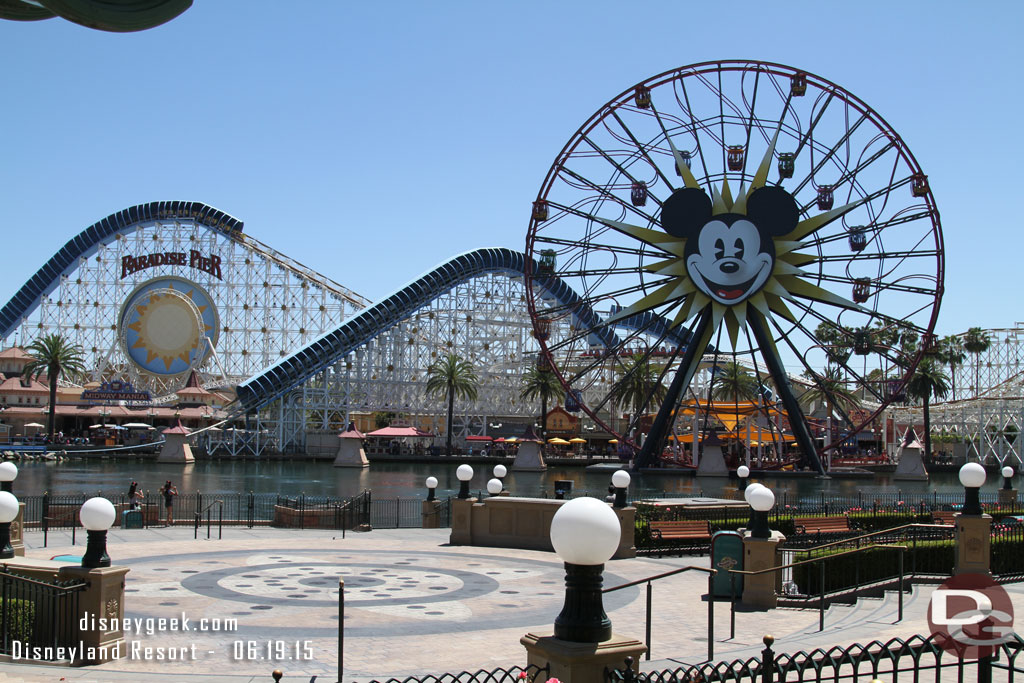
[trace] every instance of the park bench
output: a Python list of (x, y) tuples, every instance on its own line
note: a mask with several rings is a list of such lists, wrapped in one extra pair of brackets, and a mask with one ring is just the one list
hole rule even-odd
[(702, 546), (706, 543), (710, 543), (711, 535), (711, 530), (709, 522), (705, 520), (693, 520), (689, 521), (650, 521), (649, 526), (652, 539), (661, 548), (665, 545), (695, 545)]
[(952, 511), (932, 511), (932, 520), (934, 524), (939, 524), (944, 525), (955, 526), (955, 519), (954, 517), (956, 513)]
[(845, 516), (827, 516), (823, 517), (795, 517), (793, 520), (797, 534), (816, 534), (847, 533), (853, 531), (849, 524), (849, 519)]

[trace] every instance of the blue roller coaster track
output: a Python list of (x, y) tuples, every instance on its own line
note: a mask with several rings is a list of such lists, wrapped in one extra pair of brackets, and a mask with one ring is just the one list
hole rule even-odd
[[(513, 278), (525, 276), (526, 257), (523, 253), (504, 248), (483, 248), (457, 255), (379, 302), (361, 311), (337, 328), (290, 355), (237, 387), (237, 408), (249, 413), (279, 398), (293, 388), (341, 359), (462, 282), (489, 273), (506, 273)], [(558, 278), (535, 277), (534, 282), (573, 315), (580, 328), (595, 330), (595, 343), (610, 349), (618, 348), (619, 340), (611, 328), (603, 324), (600, 317), (571, 288)], [(615, 322), (615, 326), (630, 329), (639, 329), (672, 341), (680, 347), (685, 346), (687, 339), (670, 329), (666, 320), (647, 312)], [(533, 263), (532, 272), (537, 273), (537, 264)]]
[(61, 276), (70, 272), (77, 266), (81, 258), (90, 255), (104, 242), (144, 221), (183, 218), (191, 219), (236, 238), (243, 231), (243, 222), (201, 202), (163, 201), (133, 206), (112, 214), (88, 227), (69, 241), (46, 262), (19, 290), (14, 296), (0, 311), (0, 338), (6, 338), (18, 324), (38, 306), (41, 298), (49, 294), (58, 286)]

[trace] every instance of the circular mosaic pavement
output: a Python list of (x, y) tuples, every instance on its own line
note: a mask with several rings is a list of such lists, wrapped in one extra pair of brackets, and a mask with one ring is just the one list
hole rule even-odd
[[(169, 605), (189, 612), (190, 604), (208, 614), (235, 615), (246, 632), (301, 630), (305, 637), (336, 634), (339, 575), (345, 579), (346, 637), (441, 633), (462, 629), (467, 622), (477, 629), (523, 627), (552, 622), (561, 609), (564, 595), (564, 568), (561, 562), (433, 552), (372, 551), (354, 552), (335, 549), (292, 551), (234, 551), (175, 556), (175, 567), (166, 567), (166, 558), (150, 557), (125, 561), (132, 569), (127, 581), (126, 612), (137, 617), (152, 607), (165, 612)], [(612, 610), (636, 598), (636, 587), (606, 595), (605, 609)], [(626, 582), (606, 571), (605, 586)]]

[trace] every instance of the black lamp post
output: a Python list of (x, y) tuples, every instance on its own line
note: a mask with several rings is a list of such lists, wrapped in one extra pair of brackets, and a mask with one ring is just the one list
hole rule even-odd
[(627, 506), (627, 490), (631, 480), (630, 475), (624, 470), (618, 470), (612, 474), (612, 484), (615, 488), (615, 495), (613, 507), (618, 508), (623, 508)]
[(751, 538), (766, 539), (771, 538), (771, 532), (768, 521), (768, 513), (775, 504), (775, 497), (772, 491), (763, 485), (750, 490), (748, 497), (748, 501), (754, 510), (753, 521), (751, 532)]
[(460, 490), (457, 496), (458, 499), (468, 499), (470, 496), (469, 485), (473, 475), (473, 468), (467, 464), (462, 464), (457, 469), (456, 475), (460, 483)]
[(742, 493), (746, 491), (750, 469), (745, 465), (740, 465), (736, 471), (739, 481), (739, 491)]
[(431, 476), (427, 478), (425, 483), (428, 490), (427, 501), (434, 501), (436, 498), (436, 488), (438, 484), (438, 480), (435, 477)]
[(959, 480), (965, 488), (965, 499), (962, 511), (963, 515), (982, 515), (982, 510), (980, 503), (980, 487), (984, 484), (987, 474), (982, 464), (972, 462), (963, 465), (959, 471)]
[(17, 517), (19, 510), (19, 503), (16, 497), (8, 491), (0, 491), (0, 559), (10, 559), (15, 556), (13, 548), (10, 542), (10, 528), (11, 524)]
[(107, 532), (115, 520), (116, 512), (112, 503), (107, 499), (100, 497), (95, 497), (85, 501), (80, 510), (79, 517), (82, 524), (87, 530), (87, 546), (86, 551), (82, 558), (82, 567), (88, 568), (111, 567), (111, 561), (106, 551)]
[(1003, 478), (1003, 484), (1002, 488), (1005, 490), (1012, 490), (1012, 480), (1014, 473), (1014, 469), (1010, 466), (1004, 466), (1001, 471)]
[(621, 527), (617, 516), (607, 504), (594, 498), (582, 497), (563, 503), (552, 519), (550, 537), (555, 551), (563, 561), (566, 571), (566, 589), (564, 606), (554, 623), (554, 637), (561, 640), (584, 643), (597, 643), (609, 640), (612, 635), (611, 622), (603, 608), (602, 591), (604, 563), (616, 552), (621, 534)]

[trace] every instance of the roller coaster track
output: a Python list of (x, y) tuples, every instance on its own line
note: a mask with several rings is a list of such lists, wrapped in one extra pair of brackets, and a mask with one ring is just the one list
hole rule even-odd
[[(458, 255), (428, 272), (379, 302), (359, 312), (337, 328), (281, 360), (261, 373), (238, 385), (236, 409), (238, 413), (252, 412), (272, 402), (393, 326), (450, 289), (472, 278), (488, 273), (506, 273), (511, 277), (524, 277), (526, 270), (526, 257), (523, 253), (504, 248), (483, 248)], [(555, 277), (535, 278), (534, 285), (542, 288), (572, 314), (580, 328), (596, 330), (597, 342), (607, 348), (617, 348), (618, 340), (613, 331), (602, 323), (601, 318), (563, 281)], [(616, 327), (643, 330), (650, 334), (662, 336), (681, 347), (686, 344), (686, 340), (670, 329), (667, 320), (646, 312), (615, 322)], [(537, 273), (537, 264), (533, 263), (531, 272)]]
[(300, 264), (250, 236), (243, 234), (243, 222), (202, 202), (164, 201), (133, 206), (112, 214), (88, 227), (69, 241), (58, 251), (29, 279), (0, 311), (0, 338), (5, 338), (26, 317), (38, 307), (41, 298), (49, 294), (58, 286), (61, 277), (75, 269), (82, 258), (91, 255), (101, 245), (121, 234), (133, 231), (143, 223), (151, 221), (173, 221), (177, 219), (193, 220), (253, 250), (284, 268), (297, 272), (314, 281), (358, 308), (368, 305), (369, 301), (345, 287)]

